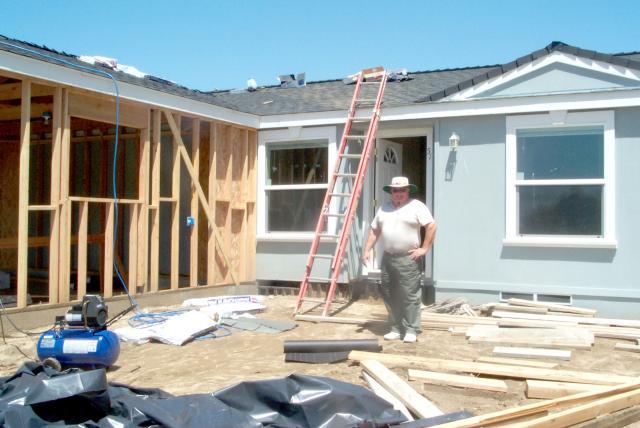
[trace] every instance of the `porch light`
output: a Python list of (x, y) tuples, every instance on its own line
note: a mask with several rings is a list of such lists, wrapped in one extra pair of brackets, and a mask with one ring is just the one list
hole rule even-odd
[(456, 151), (458, 147), (460, 142), (460, 138), (458, 134), (456, 132), (452, 132), (452, 133), (449, 139), (449, 146), (452, 151)]

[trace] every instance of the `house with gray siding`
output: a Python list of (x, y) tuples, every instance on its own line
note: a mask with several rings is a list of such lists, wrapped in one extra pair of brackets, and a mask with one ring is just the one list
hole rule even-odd
[[(381, 188), (392, 176), (405, 175), (420, 188), (418, 197), (431, 208), (439, 228), (436, 241), (424, 264), (425, 285), (434, 289), (436, 300), (461, 296), (476, 304), (516, 297), (596, 308), (602, 316), (637, 317), (640, 289), (636, 268), (640, 255), (640, 243), (636, 222), (640, 214), (640, 58), (640, 53), (605, 54), (554, 42), (544, 48), (504, 64), (453, 69), (410, 72), (407, 79), (388, 82), (374, 154), (366, 179), (340, 282), (374, 282), (379, 274), (379, 254), (365, 267), (359, 263), (364, 239), (375, 210), (386, 198)], [(296, 284), (301, 280), (320, 207), (330, 179), (354, 87), (339, 80), (306, 83), (299, 87), (261, 87), (254, 90), (205, 92), (195, 91), (149, 76), (141, 78), (119, 73), (114, 78), (125, 86), (122, 98), (171, 107), (177, 112), (235, 124), (257, 131), (256, 175), (247, 204), (255, 204), (255, 246), (243, 249), (255, 259), (254, 279), (260, 284)], [(81, 87), (109, 94), (108, 79), (93, 75), (90, 80), (54, 61), (0, 45), (0, 49), (13, 55), (0, 55), (0, 69)], [(333, 253), (334, 242), (322, 242), (319, 252)], [(335, 217), (328, 224), (329, 231), (338, 230), (339, 222)], [(189, 260), (180, 260), (180, 272), (189, 271)], [(14, 57), (29, 57), (29, 61), (17, 61)], [(330, 210), (336, 213), (342, 208), (336, 204)]]

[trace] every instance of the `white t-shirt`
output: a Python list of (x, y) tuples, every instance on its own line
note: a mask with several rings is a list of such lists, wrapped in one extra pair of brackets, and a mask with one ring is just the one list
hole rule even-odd
[(403, 253), (420, 246), (420, 228), (435, 221), (426, 204), (414, 199), (412, 199), (398, 209), (390, 202), (383, 204), (378, 210), (370, 228), (381, 231), (379, 242), (383, 250), (394, 254)]

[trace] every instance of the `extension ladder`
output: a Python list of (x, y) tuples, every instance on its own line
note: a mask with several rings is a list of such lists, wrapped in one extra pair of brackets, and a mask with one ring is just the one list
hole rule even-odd
[[(310, 282), (329, 283), (324, 303), (323, 316), (327, 316), (333, 300), (341, 270), (352, 222), (362, 190), (371, 153), (375, 143), (377, 130), (381, 112), (381, 105), (388, 77), (382, 66), (358, 72), (356, 84), (347, 119), (338, 150), (337, 157), (317, 223), (294, 312), (300, 313), (303, 302), (308, 301), (323, 304), (314, 299), (304, 299)], [(325, 277), (311, 276), (316, 259), (330, 259), (329, 275)], [(318, 254), (318, 248), (323, 238), (337, 239), (334, 254)], [(328, 217), (336, 217), (338, 222), (342, 220), (339, 234), (331, 234), (325, 231)], [(361, 90), (366, 85), (378, 85), (375, 98), (360, 98), (362, 92), (374, 92)], [(368, 123), (367, 132), (361, 135), (351, 135), (353, 123)], [(336, 200), (347, 207), (345, 211), (339, 213), (331, 212), (331, 207), (336, 205)], [(365, 119), (356, 117), (358, 110), (367, 108), (371, 109), (370, 116)], [(362, 147), (359, 153), (348, 153), (354, 142), (359, 143)], [(356, 171), (352, 172), (354, 162), (358, 161)]]

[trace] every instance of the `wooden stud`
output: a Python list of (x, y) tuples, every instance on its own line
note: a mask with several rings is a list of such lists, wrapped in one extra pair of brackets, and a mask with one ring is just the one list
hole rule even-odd
[(63, 96), (62, 115), (62, 130), (60, 170), (60, 231), (59, 239), (60, 243), (59, 248), (59, 284), (58, 294), (60, 303), (64, 303), (69, 302), (71, 257), (70, 258), (71, 246), (70, 240), (71, 228), (71, 202), (69, 198), (70, 164), (70, 148), (71, 128), (69, 110), (69, 100), (68, 96)]
[(30, 122), (31, 100), (31, 82), (23, 79), (21, 87), (21, 111), (20, 134), (19, 180), (18, 226), (18, 251), (17, 255), (18, 259), (17, 276), (17, 307), (22, 308), (27, 306), (28, 277), (28, 216), (29, 195), (30, 139), (31, 131)]
[(130, 294), (136, 294), (137, 290), (137, 282), (138, 276), (137, 272), (138, 266), (138, 233), (139, 235), (138, 220), (139, 213), (138, 210), (141, 204), (134, 204), (129, 206), (129, 234), (128, 239), (129, 243), (128, 252), (128, 279), (127, 286)]
[(86, 293), (87, 277), (87, 247), (88, 225), (88, 215), (89, 207), (88, 202), (83, 202), (79, 204), (79, 224), (77, 252), (77, 299), (81, 300)]
[(558, 365), (558, 363), (543, 362), (539, 361), (534, 361), (523, 359), (508, 358), (498, 357), (490, 357), (482, 356), (475, 359), (475, 361), (480, 362), (492, 363), (497, 364), (507, 365), (524, 366), (544, 368), (556, 368)]
[(113, 248), (114, 240), (114, 202), (110, 202), (105, 205), (106, 214), (105, 218), (104, 241), (104, 263), (103, 286), (103, 296), (108, 298), (113, 296), (113, 278), (114, 246)]
[(571, 358), (571, 350), (553, 349), (534, 348), (512, 347), (500, 347), (498, 346), (493, 348), (493, 355), (506, 357), (519, 358), (544, 358), (557, 359), (569, 361)]
[(138, 225), (139, 242), (138, 243), (138, 277), (137, 284), (142, 290), (146, 290), (148, 286), (149, 270), (149, 248), (148, 244), (149, 226), (149, 205), (150, 201), (149, 182), (150, 156), (150, 111), (147, 111), (147, 126), (140, 131), (140, 160), (138, 181), (139, 185), (138, 194), (138, 198), (140, 201)]
[(409, 369), (408, 374), (409, 380), (418, 380), (427, 383), (436, 385), (453, 386), (457, 387), (500, 392), (508, 392), (508, 387), (504, 381), (496, 379), (489, 379), (469, 376), (459, 375), (428, 371), (421, 370)]
[(417, 392), (408, 384), (394, 373), (377, 360), (364, 360), (360, 362), (363, 367), (372, 377), (397, 398), (413, 413), (422, 418), (427, 418), (441, 415), (443, 414), (436, 406), (423, 396)]
[[(170, 111), (165, 110), (165, 115), (174, 136), (174, 142), (178, 144), (178, 150), (183, 159), (185, 165), (197, 190), (200, 201), (203, 207), (209, 206), (209, 204), (200, 185), (197, 172), (193, 168), (192, 164), (185, 147), (179, 132), (180, 131)], [(225, 252), (221, 251), (221, 256), (228, 267), (233, 281), (237, 286), (238, 282), (231, 268), (231, 266)], [(204, 211), (207, 215), (210, 227), (215, 227), (215, 223), (213, 218), (207, 210)], [(219, 246), (222, 241), (218, 234), (216, 236), (216, 240)]]
[(177, 134), (173, 136), (172, 153), (172, 192), (171, 194), (175, 201), (172, 203), (171, 220), (170, 269), (170, 289), (179, 289), (179, 263), (180, 241), (180, 179), (181, 165), (179, 147), (176, 141), (177, 137), (181, 139), (181, 119), (179, 115), (176, 120)]
[(544, 399), (551, 399), (584, 392), (593, 391), (599, 389), (606, 388), (601, 385), (591, 384), (582, 384), (567, 382), (557, 382), (526, 379), (526, 394), (527, 398)]
[[(199, 204), (196, 187), (193, 183), (191, 187), (190, 215), (193, 219), (194, 223), (190, 231), (190, 287), (196, 287), (198, 284), (198, 233), (199, 224), (198, 220)], [(194, 170), (199, 174), (200, 168), (200, 119), (193, 119), (192, 124), (192, 129), (191, 148)]]
[(217, 148), (219, 125), (214, 122), (209, 122), (210, 127), (209, 152), (208, 199), (209, 203), (207, 207), (202, 208), (209, 211), (209, 218), (213, 218), (213, 225), (209, 224), (208, 231), (207, 254), (207, 285), (216, 285), (217, 262), (216, 261), (216, 230), (217, 226), (215, 222), (217, 191)]
[(159, 288), (159, 251), (160, 229), (160, 211), (159, 207), (160, 191), (161, 142), (161, 110), (154, 110), (152, 115), (153, 119), (152, 130), (152, 160), (151, 183), (151, 202), (154, 208), (151, 214), (150, 270), (150, 292), (156, 292)]

